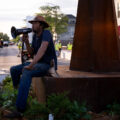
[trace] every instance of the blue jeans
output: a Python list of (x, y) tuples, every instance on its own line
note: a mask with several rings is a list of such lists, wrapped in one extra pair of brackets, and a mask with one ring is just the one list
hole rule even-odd
[(30, 64), (30, 62), (26, 62), (26, 63), (11, 67), (10, 69), (10, 73), (12, 78), (13, 84), (14, 87), (18, 86), (19, 83), (19, 85), (18, 94), (16, 102), (16, 105), (17, 109), (22, 110), (24, 111), (26, 106), (27, 99), (30, 87), (32, 81), (32, 77), (41, 77), (45, 75), (50, 67), (51, 66), (45, 63), (39, 63), (35, 64), (33, 70), (29, 70), (25, 69), (23, 71), (24, 66), (26, 66)]

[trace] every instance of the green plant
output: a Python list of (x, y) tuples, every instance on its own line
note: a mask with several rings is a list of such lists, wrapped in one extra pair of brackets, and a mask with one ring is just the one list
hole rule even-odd
[(80, 104), (76, 101), (74, 101), (72, 105), (72, 108), (70, 109), (72, 116), (73, 114), (73, 119), (76, 120), (79, 118), (81, 119), (81, 118), (86, 120), (90, 120), (91, 118), (92, 117), (88, 114), (88, 110), (87, 107), (86, 102), (84, 102)]
[(17, 93), (17, 89), (16, 91), (13, 87), (11, 78), (8, 76), (3, 80), (3, 85), (4, 85), (1, 91), (0, 100), (1, 98), (0, 103), (0, 105), (4, 108), (10, 109), (14, 109), (14, 107), (16, 99)]
[(87, 108), (85, 103), (80, 104), (76, 101), (72, 101), (72, 103), (67, 96), (67, 93), (63, 93), (59, 94), (53, 94), (49, 96), (47, 102), (47, 106), (49, 110), (49, 112), (53, 114), (55, 119), (58, 120), (77, 120), (82, 118), (86, 118), (84, 119), (89, 120), (91, 118), (89, 114), (87, 114)]
[(28, 107), (26, 108), (28, 108), (24, 114), (24, 116), (30, 120), (47, 120), (48, 116), (48, 110), (45, 104), (41, 104), (34, 98), (35, 99), (31, 99), (30, 95), (29, 98)]
[(57, 35), (61, 34), (65, 32), (67, 32), (68, 21), (68, 17), (62, 13), (61, 14), (60, 7), (61, 6), (54, 5), (52, 6), (48, 5), (44, 5), (46, 6), (41, 6), (40, 9), (40, 13), (36, 13), (43, 16), (49, 24), (51, 26), (48, 28), (53, 34), (57, 34)]
[(7, 85), (6, 84), (11, 82), (12, 80), (10, 76), (6, 76), (6, 77), (3, 81), (3, 86)]
[(46, 104), (42, 104), (38, 103), (36, 99), (29, 98), (29, 104), (28, 108), (29, 108), (24, 115), (30, 120), (38, 120), (36, 119), (41, 120), (48, 120), (48, 116), (50, 112), (51, 113), (54, 115), (54, 119), (57, 120), (78, 120), (82, 118), (88, 120), (90, 120), (91, 116), (87, 114), (87, 108), (85, 103), (79, 104), (77, 101), (71, 102), (67, 96), (67, 93), (63, 93), (59, 94), (51, 94), (47, 99)]
[(107, 105), (107, 113), (112, 116), (116, 115), (120, 115), (120, 104), (117, 103), (115, 102), (112, 104)]

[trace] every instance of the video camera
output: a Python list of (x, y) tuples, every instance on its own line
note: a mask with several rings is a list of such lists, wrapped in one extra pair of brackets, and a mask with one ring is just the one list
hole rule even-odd
[(16, 38), (18, 35), (23, 34), (27, 34), (33, 31), (32, 30), (31, 28), (16, 29), (14, 26), (11, 28), (11, 34), (13, 38)]

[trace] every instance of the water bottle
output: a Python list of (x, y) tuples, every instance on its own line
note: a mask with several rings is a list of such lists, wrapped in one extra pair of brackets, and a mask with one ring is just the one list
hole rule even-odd
[(51, 114), (49, 114), (49, 116), (48, 120), (54, 120), (54, 116)]

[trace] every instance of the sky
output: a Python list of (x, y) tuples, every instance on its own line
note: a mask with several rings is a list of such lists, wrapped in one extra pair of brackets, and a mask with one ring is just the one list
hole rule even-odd
[(78, 0), (3, 0), (1, 1), (0, 2), (0, 32), (7, 33), (10, 38), (12, 38), (11, 35), (10, 31), (12, 26), (15, 26), (16, 28), (20, 28), (24, 26), (25, 26), (26, 22), (25, 24), (24, 20), (26, 17), (27, 16), (32, 16), (36, 14), (34, 13), (38, 13), (40, 12), (39, 8), (41, 7), (39, 6), (48, 5), (56, 5), (60, 6), (61, 12), (65, 14), (73, 14), (75, 17), (77, 13), (77, 10)]

